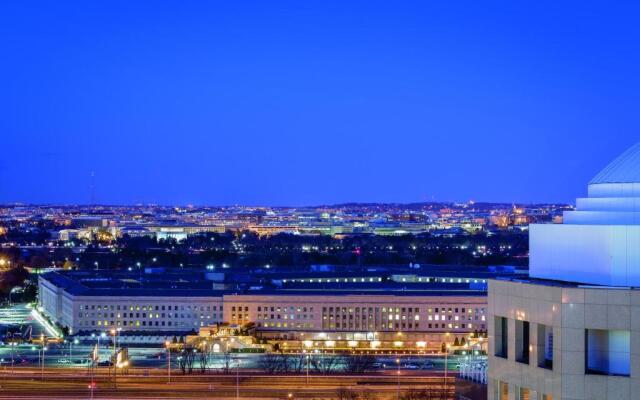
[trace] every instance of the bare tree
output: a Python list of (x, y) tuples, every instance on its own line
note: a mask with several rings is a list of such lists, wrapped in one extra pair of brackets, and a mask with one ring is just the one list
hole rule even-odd
[(289, 357), (286, 355), (282, 353), (278, 355), (279, 365), (279, 371), (283, 373), (289, 373), (291, 370), (291, 366), (289, 362)]
[(200, 369), (201, 373), (205, 373), (208, 367), (209, 360), (209, 356), (207, 352), (203, 351), (202, 351), (198, 353), (198, 357)]
[(230, 352), (226, 350), (223, 354), (222, 361), (222, 370), (224, 374), (228, 374), (230, 371), (232, 361), (232, 357)]
[(266, 373), (271, 374), (275, 374), (280, 370), (281, 366), (281, 361), (279, 355), (273, 354), (265, 354), (260, 357), (258, 362), (259, 368), (263, 370)]
[(443, 399), (446, 397), (441, 397), (441, 391), (436, 391), (426, 388), (422, 389), (411, 389), (404, 391), (401, 395), (401, 400), (432, 400)]
[(191, 374), (193, 371), (193, 367), (195, 359), (196, 353), (195, 349), (191, 347), (185, 347), (181, 352), (179, 359), (178, 357), (179, 366), (183, 374)]
[(344, 369), (346, 373), (360, 374), (365, 373), (373, 369), (373, 365), (375, 362), (375, 358), (369, 355), (352, 355), (344, 358)]
[(375, 400), (377, 397), (374, 391), (369, 389), (365, 389), (360, 392), (360, 398), (363, 400)]
[(337, 362), (338, 358), (334, 356), (329, 356), (324, 355), (320, 356), (312, 357), (310, 367), (315, 371), (322, 374), (327, 374), (333, 372), (336, 367)]
[(306, 354), (299, 354), (297, 355), (293, 355), (289, 357), (288, 358), (288, 362), (290, 366), (290, 370), (294, 373), (298, 374), (304, 371), (304, 370), (306, 366)]
[(358, 398), (358, 393), (353, 390), (349, 388), (343, 387), (339, 387), (336, 391), (336, 399), (339, 400), (357, 400)]

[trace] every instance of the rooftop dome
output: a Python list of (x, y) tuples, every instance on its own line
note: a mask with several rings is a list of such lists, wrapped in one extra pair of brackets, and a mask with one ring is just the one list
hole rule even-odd
[(627, 150), (609, 164), (588, 183), (591, 185), (596, 184), (619, 183), (640, 183), (640, 142), (639, 142)]

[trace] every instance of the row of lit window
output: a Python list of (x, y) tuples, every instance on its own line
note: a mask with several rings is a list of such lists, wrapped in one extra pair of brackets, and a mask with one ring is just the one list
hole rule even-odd
[(277, 322), (264, 322), (263, 324), (259, 323), (256, 325), (261, 326), (262, 326), (266, 328), (272, 327), (273, 328), (291, 328), (306, 329), (310, 329), (314, 328), (314, 324), (312, 323), (297, 323)]
[(269, 319), (292, 319), (290, 320), (299, 319), (313, 319), (314, 317), (313, 315), (309, 314), (310, 315), (304, 314), (283, 314), (285, 315), (277, 314), (257, 314), (256, 320)]
[[(166, 313), (161, 314), (157, 313), (155, 315), (155, 319), (162, 318), (172, 318), (176, 319), (181, 318), (194, 319), (198, 318), (203, 319), (216, 319), (218, 316), (218, 314), (209, 315), (199, 314), (188, 314), (168, 313), (168, 317)], [(135, 313), (135, 317), (134, 317), (134, 313), (123, 313), (122, 317), (120, 313), (115, 314), (115, 318), (141, 318), (145, 318), (154, 319), (154, 314), (152, 313), (146, 314), (148, 313)], [(79, 318), (88, 318), (103, 317), (102, 313), (87, 313), (83, 313), (81, 312), (78, 314)], [(110, 317), (114, 319), (114, 313), (110, 313)], [(104, 313), (104, 317), (109, 317), (109, 316), (108, 313)], [(220, 318), (223, 318), (222, 314), (220, 314)]]
[[(384, 278), (378, 277), (373, 277), (365, 278), (359, 277), (361, 278), (320, 278), (298, 279), (291, 279), (290, 282), (295, 283), (306, 283), (304, 282), (313, 283), (322, 283), (324, 282), (329, 283), (333, 282), (337, 283), (342, 282), (382, 282)], [(485, 279), (454, 278), (444, 278), (422, 277), (418, 277), (416, 281), (431, 283), (429, 282), (456, 283), (486, 283)], [(400, 281), (405, 282), (409, 279), (402, 277)], [(287, 283), (289, 281), (284, 278), (283, 283)], [(409, 278), (410, 281), (414, 279)]]
[(223, 312), (223, 306), (211, 306), (209, 305), (205, 306), (177, 305), (148, 306), (132, 305), (82, 305), (78, 306), (80, 310), (101, 310), (106, 311), (110, 310), (125, 311), (127, 310), (132, 311), (166, 311), (164, 309), (177, 311), (191, 310), (198, 311), (196, 310), (205, 311), (217, 311), (218, 309)]

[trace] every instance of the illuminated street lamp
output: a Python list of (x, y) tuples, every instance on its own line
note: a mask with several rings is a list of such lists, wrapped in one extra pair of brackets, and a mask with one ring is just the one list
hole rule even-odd
[(448, 356), (449, 350), (451, 346), (450, 344), (446, 344), (445, 358), (445, 368), (444, 375), (445, 387), (445, 391), (448, 395), (448, 382), (447, 378), (448, 370)]
[(307, 354), (306, 357), (306, 383), (308, 386), (309, 382), (309, 370), (310, 358), (310, 354)]
[(42, 357), (41, 362), (42, 360), (41, 367), (41, 380), (45, 379), (44, 378), (44, 374), (45, 356), (45, 351), (49, 349), (43, 344), (45, 343), (43, 340), (42, 353)]
[(72, 361), (73, 357), (72, 353), (73, 349), (73, 344), (78, 345), (79, 343), (78, 339), (74, 339), (69, 341), (70, 349), (69, 358), (70, 364)]
[(240, 399), (239, 398), (239, 369), (240, 361), (238, 357), (236, 357), (236, 400)]
[(112, 329), (111, 328), (110, 332), (113, 338), (113, 353), (112, 360), (114, 380), (114, 388), (117, 388), (117, 364), (116, 366), (117, 360), (116, 354), (117, 350), (117, 336), (120, 330)]
[(166, 340), (165, 345), (167, 352), (167, 360), (168, 364), (167, 368), (168, 378), (168, 382), (166, 383), (170, 384), (171, 382), (171, 359), (170, 346), (170, 342)]
[(397, 365), (397, 399), (400, 400), (400, 360), (399, 356), (395, 361)]
[(11, 361), (12, 371), (13, 373), (14, 362), (15, 362), (14, 358), (14, 354), (16, 349), (16, 346), (19, 344), (16, 342), (12, 342), (8, 344), (11, 346)]

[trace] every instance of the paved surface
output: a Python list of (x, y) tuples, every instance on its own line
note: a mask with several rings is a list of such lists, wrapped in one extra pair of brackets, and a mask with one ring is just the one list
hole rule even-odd
[[(263, 399), (290, 399), (294, 398), (317, 399), (332, 399), (337, 397), (337, 389), (347, 388), (373, 399), (396, 399), (399, 391), (422, 388), (442, 392), (445, 388), (443, 377), (436, 374), (421, 375), (415, 374), (397, 377), (390, 374), (378, 374), (358, 376), (311, 376), (307, 382), (306, 376), (256, 375), (249, 374), (233, 375), (175, 375), (169, 385), (166, 376), (155, 374), (147, 376), (141, 375), (134, 371), (127, 376), (118, 376), (116, 389), (112, 378), (103, 373), (94, 376), (95, 388), (92, 395), (90, 388), (91, 376), (74, 374), (74, 370), (46, 370), (43, 377), (37, 369), (24, 369), (17, 373), (0, 375), (0, 399), (81, 399), (93, 398), (108, 399), (112, 398), (161, 399), (193, 398), (230, 399), (240, 398)], [(454, 377), (449, 377), (447, 386), (450, 399), (453, 399), (454, 385)]]

